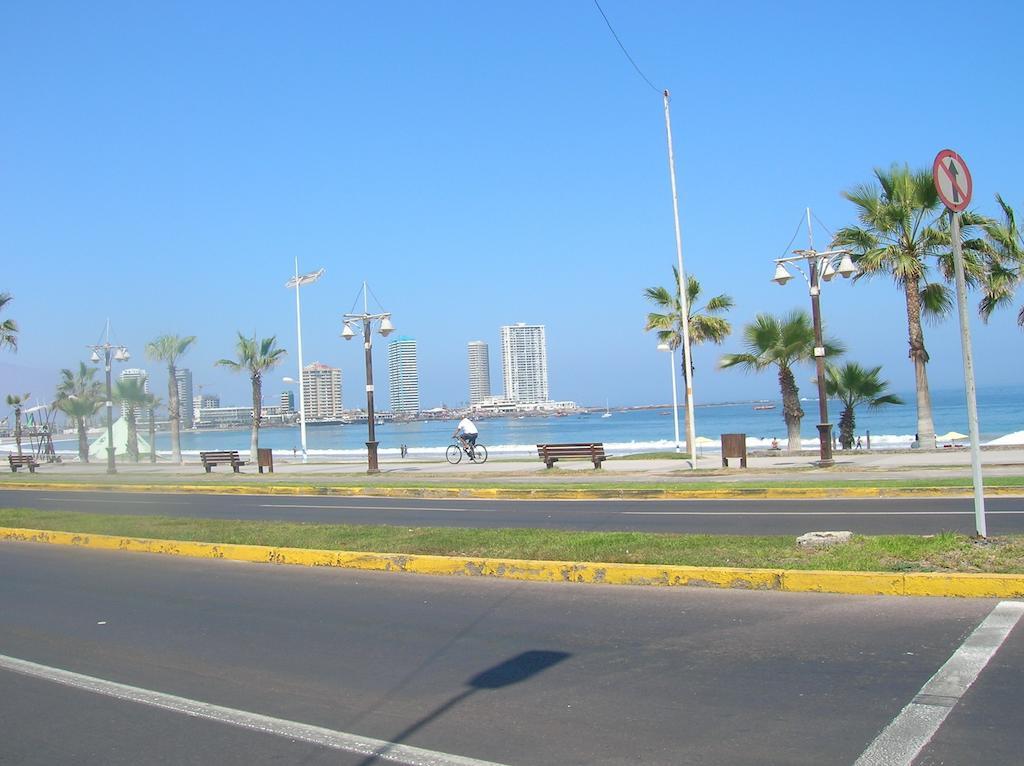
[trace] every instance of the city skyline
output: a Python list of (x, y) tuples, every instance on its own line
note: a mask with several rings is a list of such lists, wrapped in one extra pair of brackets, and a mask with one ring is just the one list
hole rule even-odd
[[(145, 344), (166, 332), (199, 337), (179, 362), (226, 401), (246, 402), (248, 381), (212, 364), (231, 353), (238, 332), (276, 337), (296, 364), (294, 295), (280, 287), (298, 269), (326, 268), (323, 279), (302, 291), (304, 356), (326, 360), (361, 381), (363, 355), (342, 348), (340, 319), (366, 279), (398, 330), (431, 345), (419, 360), (421, 406), (467, 402), (465, 357), (468, 337), (498, 346), (497, 327), (527, 316), (547, 326), (550, 390), (589, 406), (664, 403), (672, 396), (653, 334), (644, 332), (644, 287), (669, 285), (675, 253), (660, 87), (672, 90), (684, 260), (707, 294), (731, 294), (733, 334), (721, 345), (694, 349), (695, 403), (775, 397), (774, 380), (716, 368), (721, 355), (741, 350), (741, 329), (760, 312), (782, 313), (809, 305), (799, 280), (782, 289), (770, 283), (774, 258), (808, 244), (806, 231), (792, 238), (805, 206), (814, 209), (816, 246), (857, 217), (842, 192), (871, 180), (872, 169), (897, 162), (928, 169), (938, 149), (955, 148), (971, 166), (977, 211), (996, 216), (996, 192), (1021, 210), (1024, 158), (1003, 149), (1016, 143), (1016, 102), (1003, 120), (939, 120), (929, 88), (912, 88), (877, 110), (884, 129), (864, 131), (863, 120), (794, 119), (794, 93), (807, 94), (814, 115), (842, 114), (889, 70), (885, 37), (868, 33), (879, 17), (917, 30), (907, 55), (927, 60), (951, 3), (865, 4), (808, 15), (795, 7), (748, 7), (739, 27), (720, 9), (655, 2), (604, 8), (655, 88), (649, 88), (624, 59), (595, 9), (526, 2), (513, 13), (488, 5), (440, 15), (410, 6), (321, 7), (294, 21), (285, 40), (277, 12), (197, 5), (121, 7), (99, 15), (70, 7), (55, 15), (30, 4), (8, 9), (0, 51), (8, 116), (0, 130), (5, 160), (0, 200), (6, 212), (0, 249), (32, 267), (12, 270), (1, 289), (14, 295), (5, 312), (21, 326), (18, 352), (0, 360), (0, 391), (50, 399), (62, 369), (87, 358), (109, 315), (113, 335), (142, 367)], [(875, 278), (831, 287), (821, 294), (826, 330), (846, 342), (849, 360), (880, 366), (895, 390), (913, 389), (913, 369), (907, 358), (905, 307), (889, 279)], [(1024, 9), (1010, 6), (968, 69), (949, 73), (948, 87), (994, 103), (1001, 100), (999, 85), (1016, 64), (1016, 39)], [(986, 325), (977, 318), (973, 291), (971, 321), (979, 386), (1016, 383), (1020, 375), (1002, 360), (1022, 342), (1013, 310), (998, 310)], [(962, 387), (958, 327), (953, 316), (925, 327), (931, 386)], [(799, 42), (818, 35), (859, 54), (860, 68), (832, 59), (810, 66)], [(84, 285), (85, 310), (75, 314), (53, 294), (60, 285)], [(342, 52), (329, 32), (340, 27), (367, 30)], [(747, 205), (735, 206), (735, 180), (755, 170)], [(813, 395), (810, 366), (796, 372), (802, 395)], [(213, 27), (239, 30), (229, 41), (209, 36)], [(342, 102), (321, 98), (324, 92), (347, 93)], [(56, 280), (37, 277), (42, 265)]]

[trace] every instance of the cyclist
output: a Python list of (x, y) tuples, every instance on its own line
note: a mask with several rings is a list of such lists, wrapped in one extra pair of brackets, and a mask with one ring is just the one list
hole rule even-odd
[(466, 454), (473, 459), (473, 448), (476, 443), (478, 435), (478, 430), (474, 423), (467, 417), (463, 417), (457, 426), (453, 434), (453, 438), (458, 438)]

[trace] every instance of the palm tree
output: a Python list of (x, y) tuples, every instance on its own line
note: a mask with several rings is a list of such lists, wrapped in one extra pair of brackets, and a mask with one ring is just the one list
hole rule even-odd
[[(783, 400), (783, 413), (788, 433), (788, 452), (793, 453), (800, 451), (800, 424), (804, 413), (800, 404), (799, 393), (792, 367), (800, 363), (813, 362), (814, 332), (810, 317), (804, 311), (795, 310), (780, 318), (769, 314), (758, 314), (753, 323), (745, 326), (743, 332), (744, 343), (747, 349), (744, 353), (724, 355), (719, 364), (723, 368), (738, 366), (752, 372), (759, 372), (774, 365), (778, 370), (778, 378)], [(837, 340), (825, 339), (826, 356), (838, 356), (846, 350)]]
[[(15, 352), (17, 349), (17, 341), (18, 327), (15, 321), (11, 319), (0, 320), (0, 348), (8, 347)], [(8, 293), (4, 292), (0, 294), (0, 311), (14, 298)]]
[(150, 463), (156, 463), (155, 428), (155, 410), (163, 404), (162, 400), (154, 394), (148, 394), (146, 404), (148, 415), (150, 454)]
[(22, 435), (21, 424), (21, 418), (23, 406), (27, 402), (30, 397), (29, 392), (22, 395), (6, 395), (6, 403), (13, 408), (15, 419), (15, 437), (18, 455), (22, 455), (22, 448), (21, 439)]
[(828, 395), (838, 399), (844, 406), (840, 419), (839, 441), (844, 449), (851, 449), (854, 443), (855, 421), (855, 408), (861, 404), (873, 409), (890, 404), (904, 404), (903, 399), (886, 391), (890, 383), (879, 378), (881, 366), (867, 369), (855, 362), (848, 362), (841, 366), (828, 365), (826, 371), (826, 388)]
[[(701, 291), (701, 284), (693, 275), (687, 275), (687, 307), (690, 347), (708, 342), (721, 344), (732, 331), (729, 321), (720, 315), (732, 309), (734, 304), (732, 297), (724, 293), (711, 298), (702, 306), (697, 306)], [(644, 288), (644, 296), (659, 308), (662, 313), (650, 312), (647, 316), (645, 331), (656, 330), (660, 342), (667, 343), (672, 350), (681, 348), (683, 341), (682, 308), (680, 298), (678, 267), (673, 266), (673, 287), (669, 289), (660, 286)], [(689, 408), (684, 406), (687, 439), (689, 434)], [(685, 354), (680, 362), (685, 378)], [(692, 454), (691, 445), (687, 444), (687, 452)], [(684, 405), (686, 401), (686, 392), (684, 387)]]
[(171, 428), (172, 458), (176, 463), (181, 463), (180, 434), (180, 406), (176, 374), (176, 361), (196, 340), (195, 336), (162, 335), (146, 345), (145, 354), (152, 359), (165, 362), (168, 370), (168, 409)]
[(250, 452), (250, 460), (257, 459), (258, 439), (262, 410), (262, 373), (278, 365), (287, 351), (282, 348), (276, 348), (276, 336), (262, 339), (247, 338), (239, 331), (236, 346), (236, 359), (222, 359), (217, 361), (215, 365), (227, 367), (236, 372), (249, 371), (252, 388), (253, 415)]
[(127, 450), (129, 458), (134, 462), (139, 463), (139, 451), (137, 425), (137, 416), (141, 409), (147, 405), (149, 395), (145, 390), (145, 378), (131, 378), (117, 381), (114, 385), (113, 397), (115, 401), (125, 405), (126, 419), (128, 432), (127, 437)]
[(77, 429), (79, 457), (80, 461), (88, 463), (87, 419), (94, 415), (101, 405), (103, 399), (101, 383), (93, 379), (97, 371), (81, 362), (78, 371), (68, 369), (61, 369), (61, 380), (56, 391), (56, 407), (74, 420)]
[[(922, 314), (938, 318), (951, 312), (953, 301), (947, 283), (954, 274), (949, 230), (930, 170), (911, 171), (908, 166), (893, 164), (889, 170), (874, 169), (876, 183), (858, 185), (843, 194), (856, 206), (859, 224), (839, 230), (831, 244), (850, 248), (859, 269), (855, 279), (887, 273), (904, 294), (909, 338), (909, 355), (914, 365), (917, 407), (917, 433), (922, 448), (935, 449), (935, 436), (926, 366), (929, 358), (925, 345), (922, 323)], [(984, 243), (971, 237), (973, 228), (988, 220), (969, 211), (961, 214), (965, 275), (973, 285), (981, 274), (979, 256)], [(932, 265), (937, 266), (941, 281), (930, 281)]]
[[(1016, 224), (1014, 210), (997, 194), (996, 199), (1003, 212), (1003, 221), (991, 221), (983, 225), (986, 239), (985, 258), (984, 296), (979, 307), (982, 318), (987, 322), (994, 309), (1012, 303), (1016, 288), (1024, 282), (1024, 237)], [(1024, 330), (1024, 303), (1017, 314), (1017, 324)]]

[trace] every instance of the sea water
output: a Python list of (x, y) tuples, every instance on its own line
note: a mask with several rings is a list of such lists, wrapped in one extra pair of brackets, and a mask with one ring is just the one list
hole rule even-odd
[[(537, 443), (603, 442), (613, 455), (674, 450), (674, 420), (671, 407), (640, 410), (612, 410), (611, 417), (601, 417), (601, 413), (489, 418), (477, 421), (481, 441), (493, 456), (534, 455)], [(785, 447), (787, 432), (780, 401), (775, 401), (775, 410), (755, 410), (753, 402), (700, 405), (695, 407), (696, 434), (716, 442), (702, 449), (714, 453), (722, 433), (745, 433), (749, 449), (767, 448), (775, 438)], [(1024, 386), (986, 387), (977, 390), (982, 443), (1002, 438), (1003, 443), (1024, 443)], [(410, 457), (441, 457), (450, 442), (456, 420), (383, 423), (375, 428), (381, 456), (399, 455), (402, 444), (408, 447)], [(856, 432), (864, 440), (869, 431), (872, 448), (909, 448), (916, 431), (916, 400), (912, 391), (899, 393), (905, 403), (871, 410), (864, 406), (857, 409)], [(364, 422), (345, 425), (307, 425), (308, 450), (313, 456), (355, 459), (366, 454), (367, 427)], [(937, 434), (955, 431), (968, 434), (965, 394), (960, 390), (937, 390), (932, 392), (933, 418)], [(248, 429), (224, 431), (182, 431), (181, 444), (184, 453), (194, 455), (203, 450), (234, 449), (247, 452), (249, 445)], [(301, 447), (298, 425), (286, 428), (265, 428), (260, 431), (260, 445), (286, 454)], [(800, 402), (805, 413), (802, 423), (802, 446), (811, 450), (817, 446), (818, 400), (806, 398)], [(831, 400), (828, 413), (837, 434), (841, 405)], [(170, 451), (169, 433), (157, 433), (157, 451)], [(681, 405), (679, 415), (681, 438), (685, 442), (684, 411)], [(140, 424), (140, 435), (146, 436), (145, 424)]]

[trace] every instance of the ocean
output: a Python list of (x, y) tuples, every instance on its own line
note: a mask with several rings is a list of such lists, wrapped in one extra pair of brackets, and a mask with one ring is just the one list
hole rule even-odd
[[(480, 440), (494, 456), (534, 455), (537, 443), (603, 442), (612, 454), (670, 451), (675, 447), (671, 406), (659, 409), (612, 411), (611, 417), (602, 418), (600, 412), (542, 417), (504, 417), (479, 420)], [(780, 400), (773, 410), (754, 410), (752, 402), (699, 405), (695, 408), (696, 434), (718, 442), (722, 433), (746, 433), (748, 449), (767, 448), (775, 437), (785, 447), (786, 431)], [(1024, 443), (1024, 386), (986, 387), (978, 390), (979, 417), (983, 444), (1000, 438), (1001, 443)], [(452, 420), (379, 424), (376, 431), (381, 456), (398, 456), (402, 444), (408, 445), (410, 457), (442, 457), (456, 423)], [(875, 409), (859, 408), (857, 418), (857, 434), (863, 437), (870, 430), (872, 448), (908, 448), (916, 432), (916, 410), (913, 391), (900, 393), (906, 404)], [(311, 456), (356, 459), (365, 454), (366, 423), (345, 425), (307, 426), (307, 439)], [(934, 421), (937, 434), (953, 431), (968, 433), (965, 396), (962, 390), (936, 390), (932, 392)], [(185, 431), (182, 435), (183, 452), (192, 456), (203, 450), (232, 449), (248, 451), (249, 430)], [(300, 447), (299, 428), (261, 429), (260, 444), (286, 454)], [(817, 447), (817, 399), (804, 399), (803, 403), (802, 444), (806, 449)], [(157, 433), (157, 452), (170, 451), (169, 433)], [(840, 407), (831, 401), (829, 415), (837, 431)], [(73, 453), (76, 445), (63, 440), (57, 449)], [(680, 437), (685, 440), (684, 413), (680, 406)], [(706, 446), (703, 451), (714, 453), (718, 446)], [(147, 435), (144, 423), (139, 434)]]

